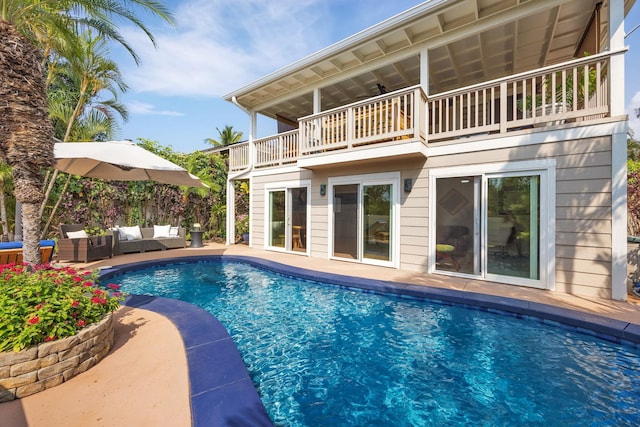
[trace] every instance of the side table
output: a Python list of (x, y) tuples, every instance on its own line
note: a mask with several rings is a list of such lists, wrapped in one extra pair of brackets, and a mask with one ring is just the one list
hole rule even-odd
[(203, 247), (202, 239), (203, 233), (203, 231), (199, 231), (193, 230), (191, 232), (190, 230), (191, 237), (191, 241), (190, 248), (199, 248)]

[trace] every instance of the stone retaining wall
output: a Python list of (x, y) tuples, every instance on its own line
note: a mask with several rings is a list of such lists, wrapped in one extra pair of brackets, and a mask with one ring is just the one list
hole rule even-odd
[(7, 351), (0, 354), (0, 403), (28, 396), (58, 385), (83, 372), (95, 365), (109, 353), (114, 341), (113, 316), (110, 312), (103, 320), (98, 323), (82, 329), (77, 335), (58, 340), (40, 344), (19, 352)]

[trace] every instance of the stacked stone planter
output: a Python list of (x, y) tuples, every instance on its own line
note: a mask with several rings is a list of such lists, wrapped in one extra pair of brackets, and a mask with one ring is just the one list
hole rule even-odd
[(114, 339), (113, 318), (111, 312), (101, 321), (83, 329), (76, 335), (58, 340), (40, 344), (19, 352), (7, 351), (0, 354), (0, 403), (28, 396), (58, 385), (83, 372), (94, 366), (107, 355), (112, 347)]

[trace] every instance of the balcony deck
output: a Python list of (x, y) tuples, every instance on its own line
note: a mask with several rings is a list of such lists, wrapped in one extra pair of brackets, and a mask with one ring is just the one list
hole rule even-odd
[(253, 148), (247, 143), (235, 145), (230, 149), (230, 172), (242, 171), (253, 165), (256, 169), (294, 165), (308, 167), (338, 153), (358, 153), (359, 158), (368, 159), (389, 155), (383, 150), (371, 150), (375, 148), (403, 146), (403, 152), (418, 153), (430, 144), (452, 143), (462, 138), (503, 135), (516, 131), (541, 128), (610, 117), (609, 86), (609, 67), (610, 57), (624, 52), (608, 52), (438, 94), (427, 96), (420, 86), (414, 86), (309, 116), (299, 118), (299, 129), (252, 141)]

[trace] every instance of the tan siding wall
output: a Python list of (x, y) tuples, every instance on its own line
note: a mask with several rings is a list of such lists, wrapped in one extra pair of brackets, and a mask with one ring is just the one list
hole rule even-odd
[(580, 140), (557, 144), (565, 147), (567, 154), (558, 157), (557, 163), (556, 244), (556, 290), (588, 296), (611, 298), (611, 226), (612, 222), (611, 195), (611, 145), (610, 138), (596, 138), (589, 140)]
[[(556, 290), (591, 296), (610, 297), (611, 279), (611, 143), (609, 137), (570, 141), (550, 142), (543, 144), (505, 149), (497, 149), (421, 159), (392, 159), (368, 164), (342, 165), (332, 168), (255, 178), (253, 183), (254, 211), (252, 241), (258, 248), (263, 245), (264, 234), (261, 229), (264, 219), (264, 183), (304, 179), (312, 179), (310, 247), (312, 257), (327, 258), (329, 243), (327, 206), (329, 189), (324, 197), (319, 194), (321, 184), (327, 184), (330, 177), (399, 171), (401, 175), (400, 269), (425, 272), (428, 266), (429, 182), (429, 169), (436, 168), (502, 162), (551, 159), (556, 160), (556, 204), (555, 208), (556, 222), (556, 272)], [(402, 184), (407, 177), (413, 180), (412, 192), (404, 193)]]
[(612, 217), (611, 200), (611, 144), (609, 136), (585, 140), (565, 141), (508, 149), (489, 150), (470, 154), (459, 154), (428, 159), (427, 166), (431, 168), (501, 162), (552, 158), (556, 160), (556, 237), (556, 290), (590, 296), (611, 297), (611, 223)]

